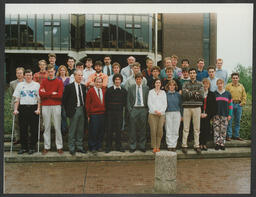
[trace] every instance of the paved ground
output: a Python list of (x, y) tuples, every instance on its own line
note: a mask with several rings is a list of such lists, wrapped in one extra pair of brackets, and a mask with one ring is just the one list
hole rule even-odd
[[(95, 193), (154, 193), (153, 187), (154, 185), (154, 161), (124, 161), (120, 162), (114, 161), (105, 161), (103, 162), (67, 162), (45, 163), (5, 163), (5, 193)], [(250, 182), (251, 162), (250, 158), (229, 158), (225, 159), (202, 159), (178, 160), (177, 179), (177, 193), (181, 194), (190, 193), (220, 193), (224, 194), (231, 193), (250, 193)]]

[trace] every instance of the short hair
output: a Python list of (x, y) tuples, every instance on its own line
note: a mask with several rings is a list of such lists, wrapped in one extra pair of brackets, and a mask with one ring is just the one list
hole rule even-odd
[(235, 72), (231, 74), (231, 78), (234, 76), (238, 76), (239, 78), (239, 73), (237, 72)]
[(155, 83), (158, 81), (160, 81), (162, 85), (162, 82), (160, 78), (157, 78), (153, 80), (153, 84), (155, 88)]
[(135, 75), (135, 79), (139, 78), (143, 79), (143, 76), (141, 72), (140, 72), (136, 74)]
[(105, 55), (103, 59), (106, 59), (104, 58), (109, 57), (111, 59), (112, 59), (111, 56), (112, 55)]
[(209, 85), (209, 90), (211, 86), (210, 80), (208, 78), (204, 78), (202, 81), (203, 85), (206, 81)]
[(49, 53), (48, 56), (48, 58), (53, 57), (57, 58), (56, 57), (56, 54), (54, 53)]
[(171, 80), (166, 84), (165, 89), (167, 92), (169, 90), (169, 86), (172, 84), (174, 84), (175, 88), (175, 90), (178, 90), (178, 86), (175, 80), (171, 79), (173, 80)]
[(112, 65), (112, 69), (116, 66), (120, 67), (118, 68), (121, 69), (121, 67), (119, 63), (118, 62), (114, 62)]
[(85, 60), (85, 64), (87, 61), (92, 62), (92, 58), (86, 58)]
[(32, 70), (30, 69), (26, 69), (24, 72), (24, 74), (28, 73), (32, 73), (33, 74)]
[(158, 70), (160, 73), (161, 70), (159, 66), (154, 66), (151, 68), (151, 72), (155, 71), (153, 70)]
[(204, 59), (203, 58), (199, 58), (197, 61), (198, 64), (201, 60), (202, 61), (204, 62)]
[(114, 84), (116, 78), (120, 78), (122, 83), (123, 81), (123, 76), (120, 74), (114, 74), (114, 75), (112, 80)]
[(136, 58), (133, 56), (129, 56), (127, 59), (127, 60), (131, 57), (135, 60), (133, 61), (136, 61)]
[(220, 80), (223, 84), (224, 82), (224, 80), (220, 78), (218, 80), (217, 78), (216, 85)]
[(165, 57), (163, 61), (163, 64), (165, 64), (167, 60), (171, 60), (171, 57)]
[(139, 62), (135, 62), (132, 66), (132, 67), (136, 66), (137, 67), (141, 67), (140, 63)]
[(74, 58), (74, 57), (69, 56), (67, 59), (67, 61), (70, 59), (74, 60), (75, 63), (76, 61)]
[(25, 69), (22, 67), (17, 67), (16, 69), (16, 73), (18, 70), (22, 70), (24, 75)]
[(74, 74), (74, 76), (79, 72), (81, 72), (83, 75), (83, 72), (81, 70), (77, 69), (76, 69), (73, 74)]
[(190, 68), (189, 69), (189, 74), (191, 70), (192, 72), (194, 70), (196, 73), (197, 71), (197, 69), (193, 67), (192, 67)]
[(187, 59), (182, 59), (181, 64), (183, 64), (183, 62), (186, 62), (184, 61), (188, 62), (189, 65), (189, 60)]
[(53, 69), (55, 69), (54, 65), (48, 64), (47, 69), (47, 71)]
[(79, 62), (76, 63), (76, 67), (79, 66), (84, 66), (84, 64), (83, 63), (79, 61)]
[(216, 61), (217, 64), (218, 61), (222, 61), (223, 63), (223, 59), (222, 58), (218, 58)]
[(173, 68), (170, 66), (166, 68), (166, 72), (169, 71), (170, 71), (174, 72)]
[(94, 81), (95, 83), (97, 79), (101, 79), (101, 82), (103, 82), (103, 78), (98, 76), (96, 77), (95, 77)]
[(65, 70), (65, 76), (69, 76), (69, 74), (66, 66), (62, 65), (60, 65), (56, 74), (56, 76), (60, 76), (60, 71), (63, 67)]
[(178, 56), (174, 54), (171, 56), (171, 60), (173, 58), (178, 60)]
[(154, 61), (150, 58), (149, 58), (147, 59), (146, 60), (146, 65), (149, 61), (153, 62)]
[(210, 69), (214, 69), (215, 72), (216, 70), (217, 69), (213, 66), (209, 66), (207, 69), (208, 72)]
[(39, 64), (43, 63), (47, 65), (47, 62), (44, 60), (39, 60), (38, 63)]
[(187, 68), (182, 68), (182, 72), (189, 72), (189, 69)]
[(102, 67), (103, 65), (103, 63), (99, 60), (95, 62), (94, 66), (98, 66), (97, 65)]

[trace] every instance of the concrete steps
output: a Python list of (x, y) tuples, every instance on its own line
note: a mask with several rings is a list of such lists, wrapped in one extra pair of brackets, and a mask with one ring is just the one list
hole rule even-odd
[[(78, 153), (74, 156), (70, 155), (68, 151), (63, 151), (65, 152), (61, 155), (55, 151), (51, 151), (44, 155), (40, 153), (34, 153), (33, 155), (29, 155), (26, 153), (22, 155), (18, 155), (16, 151), (11, 152), (5, 152), (4, 155), (5, 162), (12, 163), (21, 162), (19, 163), (28, 162), (61, 162), (96, 161), (128, 161), (137, 160), (135, 161), (142, 160), (154, 160), (155, 155), (149, 150), (144, 153), (140, 151), (135, 151), (133, 154), (126, 150), (124, 153), (113, 151), (109, 153), (102, 152), (98, 152), (96, 156), (90, 152), (85, 153), (87, 154)], [(178, 159), (190, 159), (223, 158), (249, 157), (251, 157), (251, 147), (227, 147), (225, 151), (220, 150), (216, 151), (215, 149), (209, 148), (208, 151), (204, 151), (203, 150), (201, 154), (197, 154), (193, 149), (188, 149), (188, 154), (183, 154), (180, 149), (176, 151)], [(160, 150), (163, 151), (168, 151), (166, 150)]]

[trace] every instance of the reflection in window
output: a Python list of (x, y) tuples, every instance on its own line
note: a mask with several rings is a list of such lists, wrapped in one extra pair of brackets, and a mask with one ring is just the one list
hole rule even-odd
[(110, 15), (110, 25), (109, 29), (110, 33), (109, 42), (109, 47), (112, 48), (116, 48), (117, 46), (117, 15)]
[(129, 49), (132, 49), (133, 47), (133, 38), (132, 34), (133, 36), (132, 28), (133, 24), (132, 17), (131, 15), (126, 15), (125, 18), (126, 25), (125, 34), (125, 40), (126, 46), (125, 47)]
[(44, 18), (43, 14), (39, 14), (35, 17), (37, 17), (37, 38), (36, 45), (38, 49), (44, 49)]
[(28, 38), (27, 20), (27, 15), (20, 15), (19, 26), (19, 30), (17, 31), (19, 31), (20, 47), (24, 48), (25, 46), (26, 48), (26, 43), (28, 42), (27, 38)]
[(143, 29), (142, 34), (142, 40), (143, 38), (142, 43), (142, 45), (141, 49), (142, 48), (148, 49), (149, 47), (148, 45), (149, 41), (149, 25), (148, 16), (142, 16), (142, 31)]
[(28, 32), (27, 47), (34, 47), (35, 45), (35, 15), (29, 14), (28, 17), (27, 26)]
[(140, 49), (142, 44), (143, 40), (141, 32), (142, 31), (141, 24), (141, 16), (134, 16), (134, 48), (139, 49)]
[(125, 48), (125, 16), (123, 15), (119, 15), (118, 18), (118, 47), (121, 48)]
[(70, 38), (69, 31), (69, 15), (65, 14), (66, 15), (61, 15), (61, 49), (64, 50), (68, 50), (69, 48), (69, 36)]
[(56, 50), (60, 50), (60, 14), (54, 14), (53, 17), (52, 28), (53, 44), (53, 49)]
[(109, 15), (102, 15), (102, 40), (103, 44), (102, 42), (103, 46), (101, 47), (105, 48), (109, 48)]
[(100, 20), (100, 15), (93, 15), (93, 23), (94, 21), (93, 27), (93, 31), (92, 38), (93, 48), (100, 48), (101, 40), (101, 35)]
[(11, 26), (10, 30), (11, 34), (11, 43), (10, 41), (11, 46), (17, 47), (18, 45), (18, 14), (14, 14), (16, 15), (11, 15), (11, 22), (10, 20)]
[(93, 37), (92, 38), (93, 30), (93, 15), (88, 14), (87, 16), (86, 14), (86, 25), (85, 27), (86, 31), (85, 29), (86, 35), (85, 34), (86, 42), (86, 46), (84, 47), (88, 48), (92, 48), (93, 47), (92, 43)]
[(11, 20), (10, 15), (9, 15), (5, 17), (5, 47), (10, 47), (11, 45), (11, 31), (10, 18)]

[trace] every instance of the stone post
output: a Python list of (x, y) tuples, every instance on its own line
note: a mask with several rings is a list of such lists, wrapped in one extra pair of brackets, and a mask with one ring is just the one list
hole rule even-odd
[(156, 153), (155, 160), (155, 178), (154, 187), (156, 192), (165, 193), (174, 193), (176, 190), (176, 185), (177, 165), (177, 155), (175, 152), (167, 151), (161, 151)]

